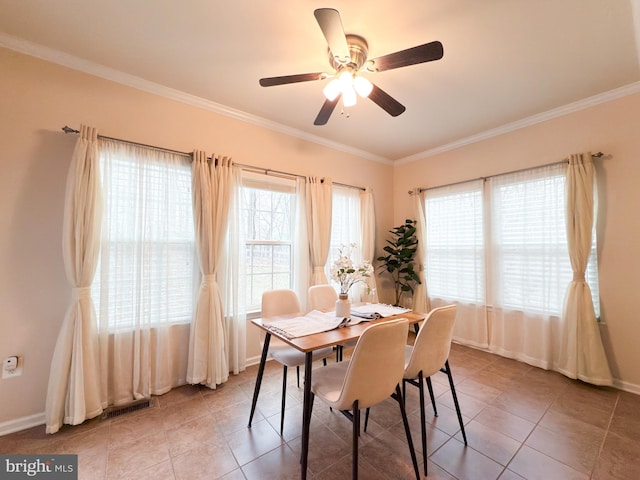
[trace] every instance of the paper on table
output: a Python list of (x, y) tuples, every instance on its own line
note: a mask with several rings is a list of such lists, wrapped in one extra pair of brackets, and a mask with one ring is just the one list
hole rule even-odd
[(284, 337), (290, 339), (327, 331), (337, 328), (358, 323), (357, 321), (353, 322), (348, 318), (335, 317), (334, 313), (325, 313), (315, 310), (301, 316), (271, 320), (263, 319), (263, 324), (267, 329)]
[(385, 304), (375, 303), (373, 304), (367, 304), (355, 306), (351, 308), (351, 315), (371, 320), (374, 319), (383, 318), (410, 312), (411, 309), (393, 306)]

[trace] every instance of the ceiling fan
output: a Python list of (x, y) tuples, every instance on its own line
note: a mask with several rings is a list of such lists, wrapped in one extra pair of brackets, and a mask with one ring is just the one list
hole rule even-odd
[(325, 126), (341, 97), (345, 108), (356, 104), (357, 96), (367, 97), (392, 116), (397, 116), (403, 113), (406, 109), (403, 105), (367, 79), (362, 73), (374, 73), (441, 59), (443, 55), (443, 47), (439, 40), (368, 60), (368, 45), (364, 37), (344, 33), (339, 11), (331, 8), (322, 8), (314, 10), (314, 15), (323, 33), (328, 45), (329, 61), (335, 73), (320, 72), (263, 78), (258, 81), (264, 87), (332, 78), (323, 90), (326, 99), (313, 124)]

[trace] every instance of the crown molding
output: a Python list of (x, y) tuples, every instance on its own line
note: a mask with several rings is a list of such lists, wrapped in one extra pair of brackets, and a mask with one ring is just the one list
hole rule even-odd
[(599, 94), (538, 114), (492, 129), (446, 144), (396, 160), (393, 165), (400, 165), (413, 162), (467, 145), (495, 137), (559, 117), (627, 96), (635, 94), (640, 92), (640, 82), (636, 82), (625, 86)]
[[(613, 90), (592, 96), (582, 100), (491, 129), (459, 140), (401, 158), (394, 161), (378, 155), (337, 142), (331, 141), (309, 133), (254, 115), (132, 75), (60, 51), (0, 32), (0, 46), (31, 56), (137, 89), (143, 91), (261, 127), (369, 160), (388, 165), (403, 165), (501, 135), (620, 98), (640, 92), (640, 81)], [(640, 56), (640, 0), (632, 0), (632, 6), (639, 54)]]
[(390, 165), (394, 164), (390, 159), (337, 142), (331, 141), (309, 133), (254, 115), (175, 89), (86, 60), (60, 51), (0, 32), (0, 46), (31, 56), (76, 70), (159, 96), (199, 108), (287, 135), (314, 143), (339, 151), (373, 161)]

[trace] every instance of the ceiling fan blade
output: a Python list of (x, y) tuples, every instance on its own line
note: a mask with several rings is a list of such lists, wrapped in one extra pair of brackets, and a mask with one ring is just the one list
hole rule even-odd
[(321, 8), (314, 11), (314, 15), (324, 35), (332, 55), (337, 59), (339, 63), (345, 63), (351, 60), (349, 47), (342, 24), (339, 12), (331, 8)]
[(434, 41), (429, 43), (393, 53), (379, 57), (373, 60), (374, 64), (372, 68), (376, 71), (383, 71), (441, 59), (444, 53), (442, 43), (438, 41)]
[(403, 113), (407, 109), (396, 100), (374, 84), (372, 90), (368, 97), (370, 99), (379, 106), (392, 116), (395, 117)]
[(326, 77), (326, 74), (322, 72), (313, 73), (299, 74), (284, 76), (261, 78), (259, 81), (260, 85), (265, 87), (302, 82), (320, 80)]
[(317, 116), (313, 124), (319, 126), (321, 125), (325, 125), (328, 121), (335, 108), (341, 97), (339, 94), (334, 100), (330, 100), (326, 99)]

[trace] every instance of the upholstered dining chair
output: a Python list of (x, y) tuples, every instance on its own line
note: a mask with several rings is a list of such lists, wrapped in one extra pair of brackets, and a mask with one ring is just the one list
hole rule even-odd
[(430, 377), (440, 371), (447, 374), (452, 395), (465, 445), (467, 444), (466, 434), (462, 417), (448, 360), (452, 340), (454, 323), (456, 315), (456, 305), (436, 308), (430, 311), (418, 332), (413, 346), (407, 345), (405, 349), (405, 368), (403, 378), (403, 395), (406, 395), (406, 383), (419, 387), (422, 446), (425, 476), (427, 473), (426, 420), (425, 415), (424, 392), (424, 379), (426, 381), (435, 415), (437, 416), (436, 404)]
[(335, 304), (338, 299), (338, 295), (334, 287), (328, 284), (322, 284), (320, 285), (315, 285), (308, 288), (308, 305), (310, 310), (318, 310), (324, 312), (335, 310)]
[[(338, 299), (338, 295), (334, 287), (328, 284), (322, 284), (309, 287), (308, 292), (308, 302), (310, 310), (318, 310), (324, 312), (334, 311), (336, 302)], [(336, 345), (336, 361), (342, 361), (343, 357), (343, 349), (346, 347), (350, 347), (355, 346), (355, 341)]]
[(419, 480), (419, 471), (402, 395), (399, 383), (403, 376), (405, 351), (408, 329), (407, 319), (397, 319), (379, 323), (375, 323), (367, 327), (359, 338), (349, 362), (334, 363), (313, 372), (311, 384), (311, 397), (312, 407), (316, 395), (333, 409), (341, 411), (352, 423), (352, 479), (358, 479), (358, 440), (360, 433), (360, 410), (376, 405), (390, 396), (398, 402), (416, 476)]
[[(269, 351), (273, 359), (283, 365), (283, 374), (280, 427), (280, 436), (283, 432), (284, 418), (286, 402), (286, 391), (288, 367), (296, 367), (297, 379), (297, 385), (300, 386), (300, 378), (299, 367), (305, 363), (305, 354), (272, 336), (269, 346)], [(282, 316), (303, 316), (299, 300), (296, 294), (293, 290), (284, 289), (265, 291), (262, 297), (262, 318), (266, 318)], [(323, 359), (324, 366), (326, 363), (326, 358), (333, 355), (333, 348), (329, 347), (328, 348), (320, 349), (313, 352), (313, 361)]]
[[(321, 284), (309, 287), (308, 292), (308, 305), (310, 310), (316, 310), (324, 312), (334, 311), (336, 302), (338, 299), (338, 295), (334, 287), (328, 284)], [(340, 344), (336, 345), (336, 361), (342, 361), (343, 351), (345, 346), (355, 346), (355, 341), (344, 344)]]

